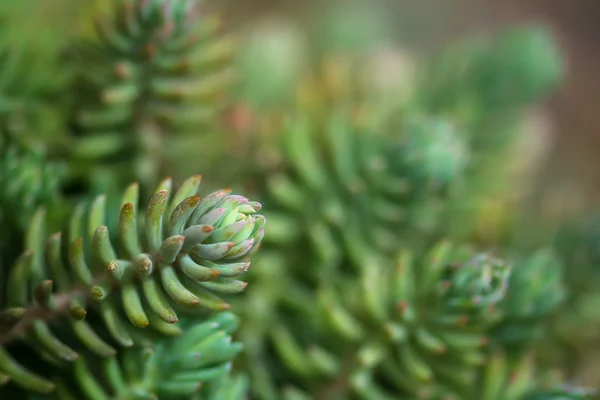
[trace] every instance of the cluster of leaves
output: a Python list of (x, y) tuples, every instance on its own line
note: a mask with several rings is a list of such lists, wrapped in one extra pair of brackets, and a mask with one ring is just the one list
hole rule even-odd
[(201, 11), (200, 2), (194, 0), (152, 1), (116, 1), (111, 14), (98, 16), (93, 19), (94, 35), (78, 42), (69, 53), (75, 69), (72, 85), (76, 94), (71, 100), (70, 118), (74, 136), (70, 144), (72, 180), (85, 182), (92, 191), (107, 190), (120, 187), (133, 180), (151, 186), (167, 172), (177, 178), (183, 178), (199, 168), (206, 170), (211, 163), (201, 161), (191, 172), (189, 164), (180, 160), (206, 158), (207, 153), (220, 151), (220, 142), (215, 136), (220, 110), (225, 106), (225, 97), (233, 77), (230, 64), (233, 47), (230, 39), (220, 32), (222, 24), (218, 17)]
[[(0, 397), (40, 399), (170, 399), (239, 400), (248, 396), (248, 378), (232, 371), (235, 357), (245, 349), (239, 368), (250, 374), (253, 397), (266, 400), (351, 399), (511, 400), (592, 399), (594, 392), (569, 387), (539, 365), (534, 344), (547, 336), (546, 322), (568, 297), (561, 261), (549, 247), (527, 254), (512, 251), (492, 230), (479, 232), (482, 204), (506, 202), (497, 189), (510, 192), (511, 169), (507, 164), (525, 111), (551, 91), (562, 74), (559, 55), (543, 29), (517, 29), (493, 37), (458, 44), (423, 65), (408, 95), (391, 105), (367, 87), (356, 88), (351, 62), (331, 63), (304, 81), (293, 102), (282, 102), (274, 114), (266, 112), (266, 129), (251, 138), (253, 154), (233, 168), (268, 206), (265, 219), (261, 204), (223, 189), (199, 197), (200, 175), (194, 175), (175, 187), (169, 175), (179, 178), (201, 168), (226, 177), (233, 163), (221, 163), (225, 140), (214, 137), (231, 77), (232, 42), (219, 32), (221, 24), (195, 0), (116, 0), (111, 12), (94, 21), (93, 37), (71, 42), (66, 54), (69, 101), (58, 101), (65, 86), (15, 63), (12, 52), (0, 52), (0, 375)], [(59, 146), (37, 122), (59, 114), (64, 134)], [(248, 277), (254, 289), (240, 301), (234, 295), (247, 288), (243, 276), (264, 239), (260, 265)], [(29, 73), (36, 75), (27, 86), (14, 85)], [(478, 251), (480, 243), (496, 245), (495, 251)], [(66, 177), (55, 160), (61, 155), (66, 163)], [(42, 152), (30, 143), (42, 138)], [(58, 66), (49, 57), (48, 72)]]

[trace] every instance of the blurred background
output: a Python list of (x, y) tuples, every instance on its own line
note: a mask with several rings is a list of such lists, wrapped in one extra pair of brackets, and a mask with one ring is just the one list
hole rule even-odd
[[(596, 78), (600, 65), (600, 27), (596, 21), (600, 11), (600, 2), (593, 0), (423, 0), (309, 1), (261, 0), (240, 2), (232, 0), (222, 3), (229, 17), (229, 26), (244, 33), (246, 43), (240, 56), (247, 81), (258, 85), (245, 88), (242, 93), (262, 94), (261, 102), (276, 102), (281, 92), (293, 90), (292, 82), (309, 52), (316, 51), (351, 53), (366, 55), (376, 83), (382, 86), (398, 84), (409, 86), (416, 60), (442, 50), (457, 39), (486, 34), (506, 27), (541, 24), (553, 33), (564, 57), (565, 73), (563, 83), (551, 97), (535, 109), (530, 110), (526, 135), (531, 136), (527, 142), (531, 147), (519, 156), (532, 159), (532, 178), (527, 181), (528, 193), (522, 205), (538, 227), (543, 226), (550, 214), (563, 221), (579, 217), (585, 219), (600, 207), (600, 80)], [(587, 384), (598, 385), (598, 357), (589, 350), (590, 355), (578, 377)], [(244, 64), (244, 60), (254, 60), (258, 65)]]
[[(228, 0), (223, 4), (231, 18), (231, 25), (265, 37), (256, 44), (256, 52), (277, 51), (278, 47), (291, 51), (285, 41), (301, 37), (305, 46), (318, 46), (320, 42), (310, 37), (320, 26), (328, 26), (326, 19), (337, 19), (337, 23), (329, 25), (333, 45), (360, 51), (372, 51), (378, 54), (378, 72), (396, 75), (402, 59), (430, 53), (442, 48), (456, 39), (474, 34), (483, 34), (508, 26), (535, 23), (541, 23), (553, 31), (565, 57), (566, 75), (560, 88), (539, 110), (535, 110), (532, 122), (536, 128), (543, 130), (547, 146), (546, 155), (538, 170), (540, 175), (534, 182), (538, 187), (532, 193), (531, 206), (534, 211), (542, 201), (553, 201), (553, 207), (563, 208), (566, 212), (579, 213), (593, 208), (600, 203), (600, 130), (598, 104), (600, 100), (600, 80), (595, 78), (600, 65), (600, 31), (596, 18), (600, 10), (600, 2), (593, 0), (507, 0), (503, 1), (483, 0), (424, 0), (416, 2), (411, 0), (321, 1), (250, 0), (242, 2)], [(282, 60), (293, 65), (299, 62), (291, 54)]]
[[(597, 107), (600, 97), (600, 81), (595, 77), (600, 63), (600, 35), (596, 17), (600, 9), (600, 3), (594, 0), (507, 0), (503, 1), (481, 0), (341, 0), (315, 1), (267, 0), (223, 0), (209, 4), (222, 10), (227, 17), (228, 28), (242, 33), (247, 46), (240, 46), (242, 59), (257, 61), (255, 54), (262, 55), (272, 65), (244, 65), (247, 74), (271, 74), (261, 82), (261, 88), (247, 87), (246, 92), (260, 92), (265, 97), (275, 98), (277, 91), (291, 90), (293, 74), (300, 71), (304, 52), (319, 46), (329, 46), (347, 52), (371, 53), (382, 83), (386, 72), (398, 80), (398, 68), (410, 68), (410, 57), (419, 57), (440, 49), (457, 38), (489, 32), (503, 27), (536, 22), (550, 28), (561, 47), (566, 65), (566, 76), (560, 88), (535, 115), (533, 123), (545, 132), (547, 151), (537, 184), (535, 207), (541, 196), (545, 198), (552, 197), (558, 208), (560, 203), (570, 204), (572, 209), (588, 208), (600, 203), (600, 156), (600, 136)], [(106, 8), (110, 2), (67, 0), (23, 0), (3, 2), (1, 6), (17, 17), (6, 19), (24, 24), (52, 24), (58, 38), (67, 32), (92, 30), (86, 24), (86, 17), (99, 9)], [(43, 41), (48, 38), (36, 36), (36, 30), (30, 30), (33, 40)], [(274, 70), (280, 70), (279, 75), (272, 75)], [(23, 30), (18, 30), (18, 35), (23, 36)]]
[[(600, 80), (596, 78), (600, 65), (600, 27), (596, 21), (600, 11), (600, 2), (595, 0), (421, 0), (311, 1), (259, 0), (242, 2), (231, 0), (223, 3), (233, 28), (247, 32), (247, 59), (262, 60), (278, 60), (280, 74), (271, 75), (278, 66), (246, 65), (245, 72), (257, 75), (249, 81), (261, 82), (261, 87), (247, 88), (249, 93), (264, 93), (264, 101), (277, 101), (277, 91), (290, 90), (294, 72), (300, 71), (304, 52), (328, 45), (328, 51), (353, 52), (369, 55), (376, 80), (383, 86), (411, 79), (414, 60), (436, 52), (458, 39), (474, 35), (482, 35), (506, 27), (539, 23), (551, 30), (562, 51), (565, 64), (565, 77), (559, 89), (538, 108), (531, 110), (526, 134), (531, 136), (532, 151), (522, 154), (536, 159), (532, 178), (527, 182), (531, 186), (523, 205), (540, 227), (549, 213), (566, 220), (579, 216), (584, 219), (600, 207)], [(590, 355), (579, 372), (579, 378), (587, 384), (598, 385), (598, 357), (590, 350)], [(270, 82), (272, 86), (266, 87), (264, 82)]]

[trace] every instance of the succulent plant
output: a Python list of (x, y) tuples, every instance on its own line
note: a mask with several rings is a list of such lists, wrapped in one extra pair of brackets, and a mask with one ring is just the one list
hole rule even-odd
[[(88, 27), (87, 13), (97, 6), (60, 0), (50, 3), (4, 1), (0, 8), (0, 399), (49, 400), (167, 399), (241, 400), (251, 394), (258, 400), (491, 400), (592, 399), (594, 392), (563, 385), (575, 375), (569, 362), (566, 378), (551, 375), (548, 360), (557, 349), (575, 358), (592, 347), (600, 332), (590, 321), (597, 320), (594, 233), (589, 226), (554, 253), (549, 247), (529, 254), (510, 240), (513, 217), (506, 212), (525, 185), (516, 176), (532, 163), (506, 162), (535, 156), (517, 149), (528, 108), (548, 96), (564, 72), (559, 54), (546, 30), (518, 28), (451, 46), (422, 64), (415, 79), (399, 69), (397, 48), (369, 48), (373, 32), (356, 32), (356, 16), (380, 33), (381, 11), (351, 7), (315, 20), (316, 38), (329, 39), (310, 50), (295, 31), (281, 30), (296, 46), (282, 64), (255, 57), (263, 45), (282, 44), (265, 34), (241, 47), (242, 71), (249, 80), (238, 87), (244, 103), (229, 107), (234, 47), (223, 20), (214, 15), (212, 5), (202, 0), (119, 0), (97, 3), (104, 14)], [(268, 235), (260, 203), (209, 185), (208, 195), (199, 197), (200, 176), (192, 176), (175, 189), (171, 183), (191, 174), (191, 169), (250, 190), (267, 205)], [(40, 26), (22, 22), (35, 9), (49, 23)], [(234, 132), (222, 133), (222, 110), (233, 119)], [(236, 296), (249, 283), (252, 290), (245, 296)], [(68, 166), (66, 183), (58, 166)], [(73, 25), (86, 31), (71, 37)]]
[[(395, 267), (372, 261), (363, 265), (360, 280), (350, 278), (322, 282), (314, 300), (308, 291), (289, 292), (285, 300), (280, 300), (279, 319), (267, 334), (271, 344), (265, 348), (276, 356), (278, 363), (269, 370), (273, 385), (291, 386), (287, 390), (296, 393), (311, 393), (319, 398), (393, 398), (398, 395), (432, 399), (441, 393), (465, 396), (473, 383), (478, 366), (485, 361), (485, 347), (488, 341), (487, 332), (502, 316), (500, 305), (506, 296), (510, 267), (507, 263), (484, 254), (469, 256), (470, 252), (443, 242), (436, 246), (423, 258), (416, 257), (409, 251), (401, 251)], [(279, 383), (276, 369), (285, 368), (293, 378)], [(290, 321), (284, 315), (301, 314), (303, 323)]]
[[(136, 328), (151, 327), (156, 332), (169, 336), (181, 335), (182, 331), (178, 324), (178, 313), (204, 313), (208, 310), (227, 310), (231, 305), (218, 295), (237, 293), (245, 289), (246, 283), (236, 279), (248, 269), (250, 256), (257, 250), (264, 235), (265, 218), (256, 213), (262, 206), (241, 196), (231, 195), (225, 190), (212, 193), (201, 199), (197, 194), (201, 176), (192, 176), (173, 192), (171, 179), (162, 180), (153, 194), (142, 218), (138, 218), (138, 184), (131, 184), (123, 194), (117, 229), (109, 230), (106, 225), (105, 196), (98, 197), (86, 212), (83, 205), (75, 209), (66, 235), (55, 234), (45, 241), (43, 210), (33, 217), (27, 240), (27, 250), (12, 267), (6, 284), (7, 300), (2, 315), (2, 343), (23, 340), (54, 362), (72, 362), (79, 356), (74, 344), (81, 346), (99, 357), (112, 357), (116, 351), (111, 342), (124, 347), (130, 347), (144, 338)], [(40, 392), (50, 391), (54, 387), (50, 381), (24, 369), (4, 348), (0, 348), (3, 356), (0, 360), (0, 371), (19, 385)], [(74, 342), (65, 342), (46, 320), (59, 318), (63, 330), (69, 328)], [(104, 323), (110, 341), (105, 340), (85, 316), (90, 313)]]
[[(241, 400), (245, 397), (247, 382), (244, 377), (230, 377), (231, 361), (242, 349), (242, 344), (232, 341), (231, 335), (239, 324), (239, 319), (229, 312), (223, 312), (185, 324), (185, 333), (175, 338), (168, 338), (123, 351), (116, 357), (111, 357), (99, 360), (93, 356), (81, 357), (74, 362), (71, 369), (55, 376), (57, 399), (99, 399), (126, 398), (165, 399), (208, 399)], [(73, 392), (73, 387), (79, 390)]]
[[(394, 137), (381, 133), (368, 122), (354, 121), (347, 112), (334, 113), (321, 124), (309, 117), (301, 116), (291, 119), (282, 137), (287, 163), (267, 181), (273, 233), (272, 241), (279, 244), (301, 240), (310, 243), (310, 253), (321, 263), (333, 265), (342, 261), (342, 256), (348, 253), (353, 263), (359, 264), (365, 257), (370, 257), (374, 251), (390, 252), (407, 233), (414, 235), (418, 229), (426, 230), (435, 218), (436, 193), (443, 194), (443, 190), (459, 175), (464, 158), (462, 152), (452, 147), (441, 146), (435, 149), (423, 142), (422, 135), (427, 134), (443, 136), (448, 144), (461, 142), (443, 121), (432, 121), (425, 119), (412, 122)], [(413, 146), (420, 146), (420, 156), (414, 151)], [(428, 214), (420, 213), (420, 209), (427, 209)]]
[[(105, 180), (126, 179), (123, 183), (136, 179), (147, 185), (153, 185), (163, 173), (172, 173), (179, 177), (190, 165), (180, 161), (198, 156), (206, 146), (196, 141), (203, 132), (212, 133), (219, 111), (224, 105), (224, 95), (232, 80), (232, 72), (229, 64), (233, 50), (231, 40), (222, 35), (216, 35), (222, 25), (219, 17), (201, 12), (199, 2), (188, 0), (133, 0), (117, 2), (113, 15), (101, 15), (95, 20), (97, 40), (82, 41), (73, 53), (74, 60), (79, 69), (79, 75), (75, 83), (79, 95), (73, 105), (74, 123), (76, 136), (71, 154), (74, 176), (89, 174), (92, 166), (96, 174), (109, 175)], [(182, 157), (184, 151), (190, 157)], [(211, 136), (212, 142), (219, 143)]]

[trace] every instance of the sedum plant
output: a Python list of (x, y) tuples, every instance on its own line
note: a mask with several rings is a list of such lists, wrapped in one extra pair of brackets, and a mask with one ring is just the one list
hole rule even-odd
[[(537, 269), (540, 256), (536, 254), (525, 263), (514, 265), (485, 253), (475, 254), (471, 249), (440, 242), (421, 258), (404, 249), (398, 254), (394, 266), (367, 262), (359, 279), (353, 278), (319, 287), (312, 307), (310, 291), (304, 292), (304, 298), (280, 299), (280, 315), (301, 315), (302, 323), (287, 319), (283, 322), (274, 320), (275, 327), (267, 333), (269, 344), (264, 350), (277, 359), (276, 370), (287, 369), (287, 374), (273, 374), (268, 379), (259, 373), (253, 382), (261, 398), (269, 398), (280, 390), (284, 398), (390, 399), (395, 398), (454, 399), (522, 399), (526, 394), (544, 390), (546, 384), (541, 379), (538, 384), (534, 377), (545, 374), (544, 369), (538, 369), (530, 352), (531, 346), (522, 349), (515, 346), (515, 340), (509, 341), (499, 332), (523, 330), (522, 320), (516, 320), (509, 312), (517, 299), (528, 297), (529, 288), (512, 284), (519, 267), (525, 267), (527, 276)], [(539, 285), (546, 293), (554, 287), (542, 280)], [(289, 296), (301, 296), (301, 292), (284, 291)], [(554, 385), (561, 381), (553, 380), (549, 384)]]
[(75, 361), (69, 372), (74, 379), (59, 374), (53, 379), (57, 384), (56, 392), (58, 397), (71, 399), (82, 398), (104, 399), (119, 398), (133, 398), (202, 399), (206, 398), (223, 399), (244, 399), (247, 383), (244, 377), (231, 377), (229, 373), (231, 369), (231, 359), (243, 349), (240, 343), (232, 342), (231, 335), (239, 323), (234, 314), (225, 312), (209, 317), (192, 325), (188, 323), (185, 327), (186, 332), (175, 338), (164, 339), (156, 343), (144, 345), (138, 348), (124, 350), (119, 357), (111, 357), (101, 360), (99, 365), (93, 357), (81, 358)]
[[(512, 153), (523, 115), (553, 89), (562, 72), (558, 53), (542, 29), (517, 29), (479, 41), (468, 41), (420, 64), (419, 73), (395, 94), (360, 80), (362, 59), (354, 51), (349, 59), (326, 49), (353, 49), (343, 31), (344, 46), (322, 46), (315, 62), (298, 61), (298, 65), (313, 66), (292, 98), (283, 97), (273, 110), (263, 101), (260, 114), (236, 115), (257, 122), (258, 133), (223, 132), (222, 115), (233, 78), (231, 58), (235, 46), (208, 0), (113, 0), (93, 23), (86, 18), (92, 5), (74, 4), (73, 30), (44, 23), (43, 29), (58, 32), (23, 47), (21, 62), (0, 37), (0, 398), (36, 400), (182, 399), (203, 400), (359, 400), (475, 400), (594, 399), (594, 391), (580, 388), (542, 361), (549, 328), (571, 298), (566, 252), (546, 246), (526, 252), (483, 218), (481, 203), (506, 201), (493, 184), (515, 191), (505, 156)], [(215, 187), (222, 180), (243, 188), (260, 202)], [(199, 169), (215, 179), (201, 195)], [(246, 99), (264, 82), (241, 84)], [(235, 160), (224, 157), (226, 146), (242, 151)], [(39, 53), (43, 68), (29, 68)], [(340, 30), (318, 27), (336, 37)], [(71, 0), (61, 0), (62, 11)]]
[[(113, 391), (120, 393), (139, 390), (116, 380), (121, 369), (130, 368), (154, 350), (159, 361), (147, 360), (146, 373), (151, 384), (155, 384), (152, 362), (174, 363), (170, 378), (162, 385), (146, 387), (141, 370), (132, 371), (130, 386), (141, 385), (140, 392), (168, 394), (164, 398), (174, 398), (195, 392), (189, 380), (196, 384), (221, 377), (231, 367), (226, 363), (240, 350), (239, 345), (232, 344), (230, 335), (237, 323), (233, 314), (210, 315), (207, 311), (225, 311), (231, 307), (220, 295), (242, 292), (247, 283), (236, 279), (248, 269), (250, 256), (256, 251), (264, 234), (264, 217), (256, 214), (261, 204), (224, 191), (214, 192), (202, 198), (196, 196), (201, 178), (195, 175), (173, 190), (170, 178), (161, 182), (150, 199), (144, 212), (138, 216), (138, 184), (130, 185), (123, 194), (117, 226), (111, 230), (106, 225), (105, 196), (98, 197), (86, 210), (83, 205), (75, 208), (64, 237), (60, 232), (47, 238), (44, 229), (44, 212), (39, 210), (33, 218), (26, 240), (26, 252), (16, 260), (5, 283), (6, 298), (2, 315), (2, 346), (0, 350), (0, 369), (5, 384), (11, 382), (33, 392), (49, 393), (55, 389), (54, 381), (29, 368), (11, 354), (11, 344), (16, 341), (28, 344), (48, 364), (67, 368), (74, 362), (74, 376), (87, 398), (107, 398), (85, 367), (93, 359), (104, 360)], [(185, 357), (190, 349), (199, 348), (188, 361), (178, 361), (176, 347), (168, 351), (159, 337), (179, 336), (185, 333), (179, 357)], [(202, 322), (184, 332), (185, 323), (178, 321), (184, 315), (195, 315)], [(132, 348), (131, 355), (127, 352), (120, 364), (115, 358), (121, 348)], [(179, 381), (182, 388), (168, 390)]]
[[(417, 261), (411, 252), (401, 251), (395, 266), (368, 265), (359, 282), (350, 281), (335, 291), (324, 289), (319, 291), (318, 302), (324, 328), (346, 345), (329, 343), (326, 338), (319, 339), (305, 357), (306, 375), (323, 376), (325, 384), (321, 390), (335, 392), (334, 384), (328, 387), (326, 378), (334, 379), (345, 370), (349, 384), (357, 398), (392, 398), (397, 395), (431, 398), (440, 394), (466, 396), (473, 381), (474, 367), (484, 360), (483, 350), (488, 341), (486, 331), (500, 317), (493, 308), (505, 298), (510, 268), (506, 263), (483, 254), (474, 256), (463, 263), (451, 265), (453, 248), (447, 243), (441, 243), (435, 247), (425, 260)], [(281, 359), (291, 364), (291, 341), (276, 336), (272, 336), (277, 350), (282, 353)], [(294, 365), (301, 365), (298, 359)], [(304, 353), (297, 351), (298, 356)]]
[[(218, 112), (224, 105), (226, 90), (232, 80), (232, 73), (229, 63), (232, 51), (232, 41), (219, 32), (222, 24), (218, 17), (201, 11), (201, 2), (193, 0), (163, 0), (143, 1), (116, 1), (111, 14), (102, 13), (94, 17), (95, 36), (79, 40), (71, 53), (76, 72), (73, 82), (77, 94), (72, 103), (72, 117), (75, 134), (70, 154), (72, 158), (74, 178), (93, 175), (105, 176), (109, 183), (116, 177), (121, 177), (123, 185), (132, 180), (152, 185), (164, 172), (180, 177), (188, 165), (178, 162), (185, 151), (188, 157), (198, 157), (209, 140), (198, 142), (203, 135), (218, 144), (218, 140), (212, 134), (218, 122)], [(188, 153), (191, 144), (194, 150)]]
[[(244, 290), (247, 284), (238, 278), (247, 271), (264, 235), (265, 218), (258, 214), (261, 204), (223, 189), (198, 197), (199, 174), (174, 187), (171, 178), (158, 182), (165, 160), (196, 138), (180, 136), (187, 130), (207, 129), (221, 106), (222, 91), (231, 75), (226, 63), (231, 43), (225, 37), (207, 41), (205, 35), (214, 33), (220, 23), (200, 12), (196, 1), (160, 1), (115, 1), (115, 14), (98, 22), (96, 40), (76, 38), (67, 55), (74, 68), (67, 70), (74, 89), (68, 104), (56, 102), (53, 112), (62, 113), (68, 151), (61, 148), (61, 140), (41, 142), (54, 157), (61, 156), (70, 174), (66, 177), (57, 173), (29, 143), (35, 138), (27, 124), (15, 125), (14, 121), (34, 121), (45, 116), (36, 107), (23, 114), (21, 104), (37, 104), (50, 89), (33, 85), (24, 98), (15, 88), (8, 73), (15, 71), (12, 53), (1, 60), (7, 84), (1, 87), (7, 106), (2, 115), (1, 172), (2, 234), (0, 352), (0, 398), (18, 396), (71, 399), (148, 398), (190, 398), (243, 399), (248, 387), (243, 375), (230, 376), (233, 359), (243, 347), (231, 338), (239, 323), (227, 297)], [(151, 141), (172, 134), (167, 147)], [(53, 233), (58, 225), (67, 228), (48, 237), (47, 227)], [(175, 176), (185, 174), (185, 168), (178, 167)], [(135, 179), (141, 182), (125, 187), (124, 183)], [(70, 208), (67, 219), (62, 211)], [(23, 75), (28, 70), (16, 68)]]
[[(301, 234), (314, 243), (314, 254), (325, 262), (338, 262), (344, 254), (349, 254), (358, 262), (365, 257), (366, 247), (386, 251), (393, 249), (403, 235), (396, 227), (405, 222), (407, 230), (420, 228), (423, 224), (418, 211), (428, 206), (434, 210), (436, 193), (442, 193), (454, 175), (460, 175), (465, 158), (462, 144), (450, 124), (446, 122), (418, 118), (408, 122), (403, 137), (391, 138), (380, 135), (370, 122), (354, 121), (350, 112), (338, 112), (320, 124), (304, 116), (292, 117), (282, 139), (289, 168), (270, 177), (266, 183), (268, 192), (276, 202), (293, 212), (273, 215), (273, 225), (284, 234), (272, 237), (274, 241), (282, 242), (287, 239), (293, 243)], [(431, 149), (421, 142), (423, 131), (435, 138), (440, 148)], [(319, 219), (309, 219), (309, 213)], [(322, 151), (314, 151), (322, 146)]]

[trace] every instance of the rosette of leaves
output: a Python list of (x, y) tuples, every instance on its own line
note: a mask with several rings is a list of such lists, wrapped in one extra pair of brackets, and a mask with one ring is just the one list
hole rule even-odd
[(121, 351), (117, 356), (100, 359), (90, 355), (81, 357), (73, 363), (71, 367), (57, 373), (54, 380), (57, 386), (53, 396), (58, 399), (105, 400), (118, 398), (161, 399), (186, 399), (243, 400), (247, 387), (246, 378), (230, 376), (231, 361), (242, 349), (241, 343), (233, 342), (231, 335), (239, 326), (239, 319), (229, 312), (223, 312), (199, 319), (195, 319), (184, 324), (184, 333), (176, 338), (165, 338), (137, 347)]
[[(441, 394), (459, 399), (465, 398), (474, 382), (478, 366), (485, 362), (489, 329), (502, 317), (500, 305), (506, 296), (510, 267), (507, 263), (484, 254), (472, 256), (469, 251), (442, 242), (429, 251), (423, 258), (416, 258), (411, 251), (401, 251), (395, 267), (375, 262), (365, 262), (360, 279), (343, 279), (326, 283), (319, 289), (315, 304), (288, 306), (288, 315), (301, 310), (306, 317), (295, 323), (282, 316), (282, 320), (271, 329), (269, 335), (276, 362), (272, 369), (273, 385), (291, 386), (286, 393), (304, 393), (315, 398), (391, 399), (400, 397), (436, 399)], [(281, 373), (283, 367), (288, 375)]]
[(392, 252), (407, 230), (414, 236), (428, 228), (435, 219), (438, 204), (454, 180), (459, 179), (466, 157), (460, 137), (448, 121), (424, 117), (407, 118), (402, 130), (391, 135), (379, 129), (378, 124), (367, 116), (363, 118), (347, 110), (336, 109), (321, 120), (299, 112), (290, 118), (281, 137), (282, 164), (266, 181), (266, 200), (271, 206), (272, 235), (269, 240), (280, 245), (291, 244), (297, 249), (299, 240), (309, 247), (300, 247), (301, 251), (314, 257), (318, 264), (334, 265), (347, 258), (358, 265), (374, 251)]
[(120, 0), (115, 3), (114, 16), (102, 15), (95, 19), (97, 40), (82, 41), (73, 53), (73, 60), (79, 72), (74, 84), (77, 95), (73, 106), (75, 135), (73, 173), (80, 173), (82, 179), (93, 174), (96, 184), (102, 177), (108, 184), (138, 180), (145, 184), (154, 185), (162, 173), (178, 174), (187, 173), (191, 166), (187, 160), (194, 159), (193, 170), (199, 168), (197, 163), (223, 150), (218, 148), (220, 141), (209, 134), (215, 131), (214, 124), (224, 103), (224, 93), (233, 79), (229, 65), (232, 54), (232, 41), (219, 35), (221, 21), (213, 15), (206, 15), (200, 7), (201, 0)]
[(514, 350), (527, 349), (535, 339), (540, 339), (548, 334), (548, 323), (553, 313), (561, 306), (567, 295), (567, 290), (563, 277), (563, 266), (553, 250), (545, 248), (537, 251), (528, 256), (515, 259), (510, 280), (510, 291), (503, 306), (505, 317), (502, 323), (495, 330), (494, 339), (499, 341), (505, 346), (510, 347)]
[(131, 184), (123, 195), (115, 229), (107, 228), (106, 197), (101, 195), (86, 210), (83, 205), (74, 210), (66, 235), (56, 234), (45, 240), (43, 211), (33, 217), (27, 239), (27, 250), (11, 269), (6, 285), (7, 296), (1, 322), (0, 372), (5, 379), (32, 391), (47, 392), (55, 387), (50, 381), (22, 365), (10, 352), (10, 343), (17, 342), (26, 344), (49, 362), (61, 364), (77, 360), (80, 347), (100, 357), (110, 357), (116, 353), (116, 346), (129, 347), (144, 341), (144, 330), (135, 328), (150, 328), (150, 332), (170, 336), (180, 335), (183, 331), (177, 323), (179, 314), (205, 313), (209, 310), (223, 311), (232, 307), (220, 296), (241, 292), (247, 284), (236, 278), (248, 270), (250, 257), (258, 248), (264, 235), (265, 218), (257, 214), (260, 204), (222, 190), (203, 197), (197, 196), (201, 176), (194, 176), (183, 182), (177, 190), (173, 190), (171, 179), (161, 181), (141, 216), (138, 210), (138, 184)]

